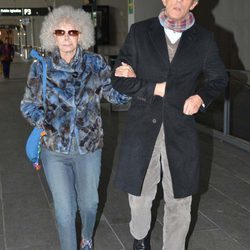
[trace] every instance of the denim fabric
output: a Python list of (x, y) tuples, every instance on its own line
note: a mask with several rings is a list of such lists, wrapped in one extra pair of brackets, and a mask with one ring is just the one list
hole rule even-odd
[(5, 78), (9, 78), (10, 70), (10, 66), (11, 62), (9, 61), (2, 61), (3, 69), (3, 74)]
[(81, 235), (83, 240), (91, 241), (96, 217), (96, 213), (99, 199), (98, 196), (98, 191), (101, 163), (101, 151), (100, 149), (92, 153), (80, 155), (73, 139), (73, 145), (69, 154), (68, 155), (50, 151), (44, 148), (42, 150), (41, 157), (46, 178), (50, 188), (53, 198), (54, 205), (59, 236), (61, 246), (61, 250), (77, 250), (76, 231), (75, 221), (77, 209), (79, 209), (82, 222), (82, 231)]

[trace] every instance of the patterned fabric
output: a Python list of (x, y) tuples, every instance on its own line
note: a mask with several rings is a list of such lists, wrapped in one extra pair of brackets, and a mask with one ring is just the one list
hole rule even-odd
[(159, 16), (159, 20), (161, 24), (164, 28), (170, 29), (176, 32), (182, 32), (192, 27), (195, 22), (195, 18), (191, 11), (189, 12), (183, 20), (179, 21), (173, 20), (169, 18), (165, 15), (165, 8), (160, 12)]
[(129, 101), (128, 97), (120, 94), (112, 88), (110, 81), (111, 72), (109, 67), (100, 55), (85, 51), (80, 48), (78, 48), (75, 56), (69, 65), (61, 58), (58, 50), (54, 51), (51, 56), (46, 57), (47, 71), (47, 78), (46, 101), (47, 110), (43, 111), (42, 96), (42, 66), (40, 62), (36, 61), (31, 65), (24, 96), (20, 108), (23, 115), (31, 124), (40, 128), (44, 128), (47, 134), (43, 138), (43, 142), (46, 148), (52, 151), (66, 154), (69, 153), (73, 137), (75, 137), (81, 155), (88, 152), (92, 152), (103, 146), (103, 134), (100, 104), (101, 97), (103, 97), (108, 101), (115, 104), (123, 104)]

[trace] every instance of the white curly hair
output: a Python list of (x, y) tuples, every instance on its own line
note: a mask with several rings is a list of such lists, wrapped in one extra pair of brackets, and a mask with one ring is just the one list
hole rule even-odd
[(84, 49), (88, 49), (89, 47), (93, 46), (95, 42), (94, 37), (94, 26), (90, 14), (86, 13), (83, 9), (75, 9), (70, 6), (61, 6), (56, 8), (46, 16), (42, 24), (40, 35), (40, 40), (42, 48), (46, 50), (51, 52), (57, 47), (54, 34), (55, 29), (57, 28), (59, 24), (64, 22), (69, 23), (75, 26), (77, 30), (81, 32), (82, 35), (79, 38), (78, 45)]

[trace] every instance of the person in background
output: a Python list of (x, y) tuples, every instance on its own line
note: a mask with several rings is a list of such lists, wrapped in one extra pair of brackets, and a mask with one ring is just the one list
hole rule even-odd
[[(115, 185), (120, 189), (128, 193), (129, 203), (131, 211), (130, 231), (134, 239), (133, 246), (134, 250), (150, 249), (151, 206), (157, 191), (157, 184), (162, 180), (164, 199), (163, 238), (163, 250), (184, 250), (186, 236), (189, 229), (192, 195), (199, 191), (199, 145), (197, 133), (195, 126), (195, 114), (200, 110), (205, 111), (213, 99), (226, 88), (228, 80), (227, 73), (219, 55), (213, 35), (195, 22), (195, 18), (191, 11), (198, 5), (198, 0), (162, 0), (165, 7), (158, 16), (132, 25), (117, 60), (112, 81), (113, 86), (117, 91), (132, 97), (130, 110), (127, 115), (127, 120), (121, 140), (120, 153), (115, 179)], [(202, 73), (205, 78), (203, 87), (198, 88), (197, 78)]]
[(8, 79), (10, 75), (10, 67), (12, 60), (13, 62), (14, 54), (14, 48), (12, 44), (10, 43), (8, 38), (5, 38), (4, 41), (5, 42), (1, 45), (0, 50), (1, 61), (3, 68), (3, 74), (5, 79)]
[(122, 104), (128, 102), (129, 98), (120, 94), (112, 88), (110, 77), (111, 73), (110, 67), (100, 55), (86, 50), (94, 44), (94, 29), (90, 15), (79, 9), (75, 9), (69, 6), (62, 6), (53, 10), (44, 20), (40, 34), (41, 46), (49, 52), (49, 56), (45, 57), (47, 68), (46, 110), (43, 109), (42, 92), (42, 64), (36, 60), (31, 66), (24, 96), (21, 102), (21, 111), (24, 117), (33, 125), (44, 129), (46, 134), (43, 138), (43, 145), (41, 154), (42, 164), (53, 199), (60, 242), (62, 250), (77, 250), (76, 226), (76, 211), (79, 209), (82, 223), (81, 240), (81, 250), (93, 249), (92, 239), (98, 203), (98, 189), (101, 165), (101, 155), (103, 144), (103, 134), (100, 101), (102, 97), (115, 104)]
[[(0, 67), (0, 80), (4, 77), (3, 74), (3, 66), (1, 62)], [(3, 42), (0, 38), (0, 62), (1, 60), (1, 53), (2, 53), (1, 49)]]

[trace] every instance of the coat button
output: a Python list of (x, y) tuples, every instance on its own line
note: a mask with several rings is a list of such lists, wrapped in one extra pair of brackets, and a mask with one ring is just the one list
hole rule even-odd
[(156, 119), (152, 119), (152, 123), (156, 124), (157, 120)]
[(72, 74), (73, 78), (77, 78), (78, 76), (78, 72), (73, 72)]

